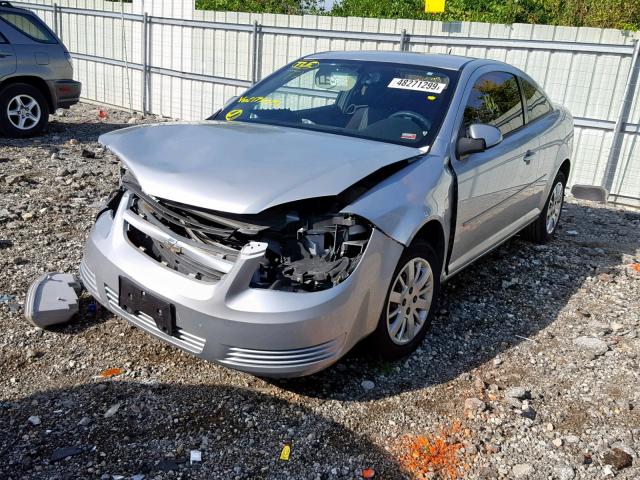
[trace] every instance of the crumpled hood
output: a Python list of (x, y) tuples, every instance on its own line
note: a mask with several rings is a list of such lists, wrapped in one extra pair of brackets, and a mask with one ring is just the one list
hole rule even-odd
[(238, 122), (203, 121), (195, 123), (167, 123), (131, 127), (101, 135), (98, 141), (116, 154), (136, 178), (145, 192), (154, 196), (194, 206), (230, 213), (258, 213), (270, 207), (302, 199), (336, 195), (368, 175), (383, 167), (421, 154), (421, 149), (350, 137), (291, 128)]

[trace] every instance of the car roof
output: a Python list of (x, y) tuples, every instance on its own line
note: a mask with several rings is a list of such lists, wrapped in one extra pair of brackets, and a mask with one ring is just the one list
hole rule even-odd
[(17, 11), (21, 13), (31, 14), (34, 13), (25, 8), (18, 7), (6, 1), (0, 1), (0, 11), (11, 12), (15, 12)]
[[(340, 60), (351, 60), (372, 61), (431, 67), (452, 70), (461, 70), (464, 65), (472, 61), (477, 60), (476, 58), (455, 55), (437, 54), (427, 54), (411, 52), (395, 51), (329, 51), (310, 55), (304, 58)], [(498, 64), (501, 62), (494, 62)]]

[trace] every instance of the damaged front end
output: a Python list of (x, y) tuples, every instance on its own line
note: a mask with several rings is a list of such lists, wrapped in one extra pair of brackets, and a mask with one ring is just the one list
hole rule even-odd
[(128, 203), (125, 218), (127, 239), (138, 249), (165, 267), (202, 282), (215, 283), (230, 271), (245, 245), (256, 242), (266, 245), (264, 256), (250, 283), (250, 287), (295, 292), (312, 292), (328, 289), (344, 281), (354, 271), (363, 255), (372, 232), (372, 224), (357, 216), (339, 213), (340, 206), (334, 197), (298, 201), (268, 209), (258, 214), (231, 214), (212, 211), (154, 197), (143, 192), (133, 176), (125, 172), (122, 178), (120, 189), (111, 197), (107, 209), (113, 209), (124, 197)]

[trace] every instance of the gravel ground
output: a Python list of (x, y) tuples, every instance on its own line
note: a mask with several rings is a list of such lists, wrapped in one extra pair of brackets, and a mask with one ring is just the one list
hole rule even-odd
[[(453, 279), (446, 287), (436, 322), (419, 351), (401, 363), (375, 361), (362, 346), (328, 370), (310, 378), (272, 382), (201, 361), (164, 344), (97, 307), (86, 294), (81, 299), (81, 315), (70, 324), (43, 331), (31, 327), (22, 317), (21, 305), (30, 282), (45, 271), (76, 271), (97, 206), (117, 182), (118, 160), (98, 147), (97, 135), (128, 124), (155, 121), (108, 109), (102, 119), (96, 106), (82, 104), (53, 119), (49, 133), (33, 140), (0, 139), (0, 468), (1, 478), (113, 478), (302, 479), (373, 478), (563, 479), (640, 478), (640, 422), (640, 306), (640, 213), (568, 199), (557, 238), (547, 246), (536, 246), (515, 238)], [(278, 459), (285, 442), (292, 444), (289, 461)], [(190, 462), (194, 449), (201, 453), (201, 461)], [(99, 375), (106, 369), (116, 369), (108, 379)]]

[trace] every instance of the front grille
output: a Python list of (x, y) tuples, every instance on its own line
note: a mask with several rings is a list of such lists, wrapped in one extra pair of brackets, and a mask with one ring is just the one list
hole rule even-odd
[(127, 320), (133, 324), (173, 344), (191, 352), (198, 354), (204, 350), (206, 339), (199, 337), (188, 332), (184, 328), (176, 327), (176, 336), (171, 336), (167, 335), (158, 329), (153, 319), (149, 316), (141, 312), (136, 314), (132, 314), (126, 311), (119, 306), (119, 297), (117, 292), (105, 284), (105, 290), (107, 297), (109, 307), (113, 312)]
[(125, 224), (129, 241), (143, 253), (170, 269), (196, 280), (211, 283), (217, 283), (225, 274), (230, 271), (240, 251), (211, 241), (206, 243), (196, 236), (191, 228), (186, 228), (166, 207), (159, 204), (152, 205), (153, 199), (143, 199), (136, 195), (132, 195), (128, 208), (124, 215)]
[(232, 366), (250, 368), (262, 367), (269, 368), (291, 368), (308, 366), (328, 359), (337, 354), (340, 345), (337, 339), (314, 346), (300, 349), (282, 350), (265, 350), (249, 349), (237, 347), (229, 347), (222, 362)]

